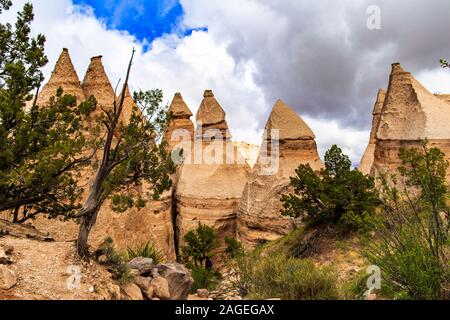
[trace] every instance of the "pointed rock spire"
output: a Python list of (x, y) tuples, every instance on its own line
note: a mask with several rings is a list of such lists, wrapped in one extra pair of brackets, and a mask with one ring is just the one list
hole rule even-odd
[(97, 100), (98, 105), (106, 109), (112, 107), (114, 102), (115, 96), (114, 90), (105, 71), (104, 67), (102, 63), (102, 56), (97, 56), (92, 58), (89, 66), (83, 81), (82, 86), (84, 92), (87, 99), (93, 95)]
[(215, 98), (213, 92), (210, 90), (206, 90), (204, 94), (204, 98), (197, 113), (196, 118), (197, 123), (201, 123), (202, 125), (207, 126), (219, 124), (225, 122), (226, 114), (223, 109)]
[[(164, 139), (167, 143), (167, 151), (172, 152), (176, 146), (179, 146), (180, 142), (180, 138), (179, 134), (188, 134), (190, 139), (189, 142), (191, 142), (191, 146), (185, 147), (183, 149), (186, 153), (191, 151), (189, 150), (184, 150), (186, 148), (192, 147), (192, 143), (194, 139), (194, 125), (190, 118), (193, 114), (184, 101), (180, 93), (176, 93), (171, 104), (168, 111), (172, 113), (172, 118), (165, 132)], [(184, 138), (188, 138), (187, 136)]]
[(274, 106), (265, 128), (267, 133), (267, 139), (271, 138), (270, 132), (275, 129), (279, 130), (279, 139), (282, 140), (313, 139), (315, 139), (315, 135), (310, 128), (298, 114), (284, 103), (282, 100), (278, 100)]
[(173, 118), (179, 119), (180, 118), (185, 118), (189, 119), (193, 114), (186, 104), (182, 97), (181, 93), (176, 93), (169, 108), (169, 112), (172, 114)]
[(197, 137), (201, 135), (203, 136), (203, 139), (207, 140), (212, 137), (211, 133), (215, 130), (218, 130), (222, 136), (224, 140), (231, 140), (231, 135), (228, 129), (228, 125), (226, 121), (226, 114), (221, 106), (214, 96), (213, 92), (210, 90), (206, 90), (204, 94), (204, 98), (198, 110), (196, 117), (196, 122), (198, 126), (201, 126), (203, 132), (197, 132)]
[(64, 48), (59, 58), (56, 63), (55, 67), (47, 84), (43, 88), (39, 95), (38, 100), (38, 105), (45, 105), (49, 100), (53, 96), (55, 96), (58, 89), (62, 88), (65, 94), (69, 94), (74, 95), (77, 99), (79, 103), (85, 100), (85, 96), (81, 87), (79, 79), (74, 67), (71, 59), (69, 53), (68, 49)]
[(450, 139), (450, 114), (448, 104), (431, 93), (426, 89), (414, 78), (410, 72), (406, 72), (399, 63), (393, 63), (389, 86), (381, 117), (379, 129), (377, 133), (377, 138), (384, 140), (419, 140), (426, 137), (430, 139)]

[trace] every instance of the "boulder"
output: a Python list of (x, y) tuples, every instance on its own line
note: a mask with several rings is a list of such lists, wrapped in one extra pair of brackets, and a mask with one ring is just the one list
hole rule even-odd
[(122, 289), (125, 294), (126, 298), (127, 298), (130, 300), (140, 301), (144, 300), (144, 298), (140, 288), (135, 284), (134, 283), (130, 283), (123, 286)]
[(14, 272), (4, 265), (0, 265), (0, 289), (4, 290), (8, 290), (15, 286), (17, 282), (17, 278)]
[(168, 300), (171, 298), (169, 286), (168, 282), (165, 278), (161, 277), (157, 277), (151, 281), (151, 286), (153, 287), (154, 291), (154, 296), (162, 300)]
[(151, 285), (151, 279), (146, 277), (139, 276), (134, 278), (134, 282), (143, 292), (147, 290)]
[(0, 248), (0, 264), (12, 264), (12, 261), (10, 257), (8, 257), (5, 251), (1, 246)]
[(313, 170), (320, 170), (323, 166), (318, 153), (314, 133), (297, 113), (279, 99), (274, 106), (265, 128), (265, 132), (258, 159), (250, 174), (243, 192), (239, 206), (238, 225), (238, 237), (245, 247), (254, 247), (257, 243), (275, 240), (293, 230), (301, 221), (284, 216), (280, 213), (283, 208), (280, 199), (282, 195), (292, 191), (289, 178), (295, 175), (295, 171), (300, 164), (309, 164)]
[(176, 263), (172, 264), (157, 265), (158, 270), (159, 274), (167, 280), (169, 287), (171, 300), (187, 300), (192, 287), (193, 281), (192, 277), (190, 273), (186, 267), (181, 264)]
[(131, 269), (135, 269), (139, 271), (141, 275), (145, 275), (151, 273), (153, 269), (153, 259), (149, 258), (139, 257), (131, 260), (128, 264), (128, 265)]

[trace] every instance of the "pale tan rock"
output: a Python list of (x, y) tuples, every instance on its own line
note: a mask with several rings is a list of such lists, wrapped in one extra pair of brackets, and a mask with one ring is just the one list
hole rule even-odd
[[(249, 171), (249, 167), (245, 160), (234, 145), (229, 140), (228, 128), (224, 117), (225, 113), (210, 91), (205, 91), (205, 96), (197, 115), (197, 124), (203, 124), (202, 130), (197, 129), (194, 154), (193, 158), (201, 160), (185, 163), (180, 167), (177, 187), (175, 192), (176, 200), (177, 226), (179, 243), (182, 245), (183, 236), (189, 231), (198, 227), (199, 222), (211, 226), (217, 230), (219, 238), (222, 239), (226, 236), (234, 237), (236, 233), (236, 219), (238, 206)], [(210, 136), (217, 134), (214, 141), (210, 141)]]
[[(267, 122), (266, 129), (279, 129), (279, 150), (271, 151), (276, 142), (271, 139), (276, 137), (269, 132), (265, 134), (257, 164), (254, 167), (249, 176), (239, 205), (238, 228), (238, 237), (246, 247), (254, 247), (258, 242), (275, 240), (291, 231), (298, 221), (281, 215), (282, 205), (280, 199), (282, 195), (291, 191), (290, 182), (290, 177), (295, 175), (295, 171), (300, 164), (310, 164), (313, 170), (319, 170), (324, 166), (320, 159), (314, 139), (315, 135), (303, 120), (291, 109), (281, 101), (277, 101)], [(266, 152), (275, 170), (271, 170), (272, 166), (265, 162), (264, 152)]]
[[(374, 162), (371, 173), (374, 177), (386, 172), (395, 173), (401, 164), (398, 154), (401, 147), (419, 147), (421, 139), (428, 138), (430, 147), (438, 147), (446, 154), (446, 158), (450, 160), (450, 111), (450, 104), (429, 92), (416, 80), (410, 72), (407, 72), (396, 62), (392, 67), (388, 89), (380, 120), (380, 125), (377, 134), (377, 140), (374, 155)], [(450, 180), (450, 172), (447, 172), (447, 180)]]
[(69, 94), (75, 96), (78, 102), (82, 102), (86, 99), (80, 84), (80, 81), (71, 60), (68, 49), (64, 48), (57, 62), (48, 82), (39, 94), (37, 102), (39, 106), (47, 105), (51, 97), (56, 96), (57, 89), (62, 88), (65, 94)]
[(0, 289), (3, 290), (8, 290), (15, 286), (17, 282), (17, 278), (14, 272), (7, 267), (1, 264), (0, 265)]
[(141, 301), (145, 299), (144, 298), (140, 288), (135, 284), (134, 283), (130, 283), (122, 287), (122, 289), (125, 293), (127, 297), (131, 300), (137, 301)]
[(259, 150), (260, 146), (251, 144), (244, 142), (233, 142), (234, 145), (244, 158), (251, 169), (252, 168), (253, 168), (257, 161), (259, 153)]
[(154, 289), (154, 296), (162, 300), (168, 300), (170, 299), (170, 295), (169, 284), (168, 284), (167, 280), (162, 277), (157, 277), (151, 281), (151, 284)]
[[(194, 125), (190, 118), (193, 114), (192, 113), (184, 101), (180, 93), (176, 93), (170, 106), (168, 111), (173, 116), (166, 130), (164, 137), (164, 141), (168, 143), (167, 149), (169, 152), (176, 151), (183, 148), (183, 156), (191, 152), (192, 144), (194, 140)], [(183, 144), (184, 141), (188, 144)]]
[(193, 282), (193, 278), (188, 270), (184, 265), (177, 263), (173, 263), (171, 264), (166, 264), (157, 266), (159, 274), (167, 280), (169, 286), (170, 296), (170, 300), (187, 300), (192, 287)]
[(358, 169), (364, 174), (370, 174), (374, 159), (375, 146), (376, 142), (376, 134), (378, 130), (381, 118), (381, 113), (384, 103), (386, 95), (386, 91), (381, 89), (380, 89), (378, 93), (376, 102), (373, 111), (372, 115), (373, 115), (371, 132), (370, 134), (369, 143), (366, 149)]

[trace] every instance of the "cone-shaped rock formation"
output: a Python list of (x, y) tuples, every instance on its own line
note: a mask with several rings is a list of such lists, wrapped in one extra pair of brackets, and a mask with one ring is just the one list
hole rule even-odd
[(378, 93), (376, 102), (374, 107), (373, 112), (372, 126), (370, 136), (369, 143), (366, 149), (360, 164), (359, 169), (363, 174), (370, 174), (374, 159), (374, 155), (376, 142), (376, 134), (378, 130), (380, 122), (382, 110), (386, 95), (386, 91), (381, 89), (380, 89)]
[(318, 153), (314, 134), (305, 122), (298, 115), (280, 99), (275, 105), (267, 122), (266, 129), (258, 160), (250, 174), (243, 193), (239, 207), (238, 226), (238, 233), (240, 239), (246, 247), (251, 247), (262, 241), (274, 240), (292, 230), (296, 221), (281, 215), (282, 204), (280, 200), (281, 195), (292, 190), (290, 186), (290, 177), (295, 175), (295, 171), (299, 165), (309, 163), (314, 170), (320, 170), (323, 166)]
[(64, 48), (57, 62), (49, 80), (47, 84), (43, 88), (38, 97), (37, 103), (42, 106), (48, 103), (50, 98), (56, 95), (57, 89), (62, 88), (65, 94), (69, 94), (75, 96), (78, 102), (83, 102), (85, 98), (79, 79), (74, 67), (71, 59), (69, 53), (68, 49)]
[[(183, 141), (188, 143), (190, 145), (189, 149), (193, 146), (194, 136), (194, 124), (190, 118), (193, 114), (184, 101), (180, 93), (176, 93), (171, 104), (169, 108), (169, 112), (172, 118), (165, 133), (164, 138), (168, 145), (168, 152), (177, 151), (173, 149), (183, 143)], [(189, 150), (185, 150), (185, 146), (180, 148), (184, 150), (184, 153), (191, 151)]]
[(211, 91), (206, 91), (197, 116), (197, 124), (202, 124), (202, 130), (197, 127), (194, 156), (191, 163), (184, 163), (181, 168), (176, 190), (176, 196), (177, 206), (176, 210), (177, 218), (178, 239), (181, 241), (186, 232), (197, 227), (199, 222), (213, 227), (218, 231), (219, 237), (223, 239), (225, 235), (236, 236), (236, 220), (239, 202), (248, 176), (249, 166), (233, 144), (229, 139), (228, 128), (225, 118), (225, 112), (216, 100)]
[(102, 61), (102, 56), (97, 56), (92, 58), (91, 57), (91, 61), (82, 83), (82, 87), (85, 94), (86, 98), (90, 98), (92, 95), (96, 98), (98, 106), (97, 112), (101, 112), (101, 107), (105, 109), (105, 110), (113, 108), (113, 103), (115, 99), (115, 93), (110, 81), (105, 71)]
[(377, 139), (374, 157), (374, 162), (371, 173), (376, 176), (383, 172), (395, 172), (401, 163), (398, 157), (399, 149), (403, 147), (417, 147), (422, 139), (427, 138), (432, 146), (439, 147), (447, 156), (450, 160), (450, 105), (424, 88), (410, 73), (405, 71), (397, 62), (392, 67), (388, 90), (382, 111), (379, 128), (377, 134)]

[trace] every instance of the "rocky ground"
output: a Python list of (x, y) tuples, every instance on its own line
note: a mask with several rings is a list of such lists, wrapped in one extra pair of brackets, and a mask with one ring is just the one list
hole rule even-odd
[(0, 238), (0, 252), (8, 250), (8, 262), (0, 266), (4, 270), (3, 275), (8, 274), (9, 282), (8, 286), (0, 286), (0, 299), (51, 300), (88, 300), (111, 299), (115, 290), (121, 292), (119, 287), (114, 284), (109, 273), (102, 267), (92, 262), (88, 263), (82, 261), (77, 257), (74, 243), (64, 242), (45, 242), (34, 240), (18, 238), (8, 236)]

